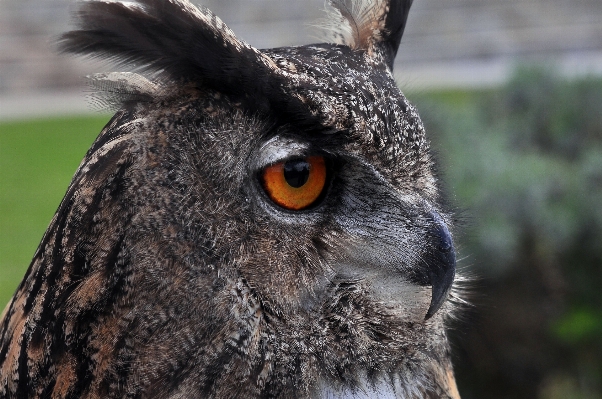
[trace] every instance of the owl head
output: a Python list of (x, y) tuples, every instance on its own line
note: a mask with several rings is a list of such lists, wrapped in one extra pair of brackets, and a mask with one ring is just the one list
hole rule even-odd
[(259, 50), (240, 40), (217, 16), (184, 0), (92, 1), (82, 2), (77, 13), (79, 28), (61, 36), (61, 50), (109, 61), (121, 71), (93, 76), (100, 102), (117, 110), (82, 162), (3, 323), (5, 336), (22, 337), (6, 343), (33, 349), (26, 367), (11, 369), (34, 392), (34, 377), (55, 388), (60, 380), (66, 396), (207, 397), (457, 397), (444, 325), (454, 310), (449, 298), (454, 281), (456, 260), (450, 215), (442, 206), (429, 145), (420, 117), (398, 88), (391, 72), (412, 0), (332, 0), (329, 4), (329, 43)]

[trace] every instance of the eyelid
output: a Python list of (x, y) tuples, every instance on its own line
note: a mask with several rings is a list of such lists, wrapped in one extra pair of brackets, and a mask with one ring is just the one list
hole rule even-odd
[(291, 138), (276, 136), (265, 143), (259, 150), (256, 164), (254, 166), (255, 171), (259, 171), (269, 166), (282, 162), (286, 162), (293, 159), (300, 158), (304, 158), (310, 155), (311, 145), (305, 142), (300, 142)]

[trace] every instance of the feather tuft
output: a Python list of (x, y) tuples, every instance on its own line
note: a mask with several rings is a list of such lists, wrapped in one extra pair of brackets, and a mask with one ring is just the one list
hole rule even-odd
[(78, 29), (64, 34), (59, 40), (59, 49), (65, 52), (97, 58), (110, 62), (131, 71), (149, 74), (162, 81), (194, 82), (195, 85), (220, 89), (225, 92), (238, 91), (242, 80), (253, 81), (258, 74), (265, 74), (277, 69), (271, 60), (256, 49), (238, 39), (223, 22), (206, 8), (199, 9), (186, 0), (139, 0), (135, 2), (105, 1), (92, 0), (81, 3), (76, 14)]
[(354, 49), (362, 49), (366, 50), (372, 47), (372, 44), (380, 39), (381, 32), (384, 28), (384, 22), (386, 15), (386, 11), (387, 1), (383, 0), (370, 1), (364, 0), (328, 0), (325, 5), (326, 17), (322, 24), (326, 31), (326, 37), (327, 41), (348, 46)]
[[(191, 88), (216, 91), (248, 103), (250, 108), (265, 113), (275, 103), (278, 108), (283, 100), (278, 96), (283, 85), (281, 71), (271, 58), (238, 38), (219, 18), (206, 8), (197, 8), (187, 0), (138, 0), (131, 2), (96, 0), (88, 0), (80, 3), (75, 15), (77, 29), (66, 33), (59, 38), (58, 47), (64, 52), (100, 59), (132, 73), (92, 77), (91, 87), (99, 89), (101, 95), (92, 100), (94, 108), (114, 109), (128, 102), (145, 101), (170, 92), (167, 90), (154, 91), (149, 85), (151, 81), (158, 88)], [(254, 93), (254, 99), (247, 101), (248, 93)]]
[(325, 5), (326, 18), (319, 22), (325, 33), (323, 38), (329, 42), (348, 46), (355, 50), (362, 50), (367, 51), (369, 55), (375, 58), (375, 54), (380, 55), (386, 64), (392, 69), (394, 60), (406, 23), (408, 14), (413, 0), (327, 0)]

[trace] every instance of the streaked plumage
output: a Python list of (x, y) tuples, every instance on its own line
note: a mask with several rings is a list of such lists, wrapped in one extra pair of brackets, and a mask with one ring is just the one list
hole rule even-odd
[[(422, 121), (392, 80), (392, 67), (412, 0), (333, 0), (331, 14), (339, 25), (330, 44), (258, 50), (240, 40), (208, 9), (199, 9), (184, 0), (140, 0), (134, 3), (92, 0), (79, 4), (78, 29), (65, 34), (60, 41), (63, 51), (101, 58), (129, 71), (94, 76), (101, 104), (118, 108), (81, 163), (64, 198), (0, 324), (0, 397), (99, 398), (317, 398), (404, 397), (457, 398), (445, 327), (454, 307), (448, 298), (455, 274), (455, 256), (451, 233), (451, 216), (443, 210)], [(315, 167), (305, 162), (313, 156), (323, 159), (328, 172), (320, 195), (301, 210), (287, 210), (273, 202), (264, 177), (266, 168), (281, 163), (298, 174), (310, 173)]]

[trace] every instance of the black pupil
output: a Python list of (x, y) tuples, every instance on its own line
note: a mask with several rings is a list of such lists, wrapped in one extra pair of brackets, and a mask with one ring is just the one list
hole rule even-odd
[(287, 182), (291, 187), (298, 188), (304, 185), (307, 181), (309, 177), (310, 169), (310, 164), (304, 160), (292, 160), (285, 163), (284, 168), (284, 177)]

